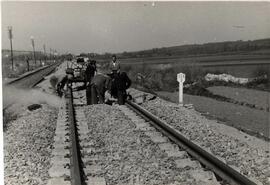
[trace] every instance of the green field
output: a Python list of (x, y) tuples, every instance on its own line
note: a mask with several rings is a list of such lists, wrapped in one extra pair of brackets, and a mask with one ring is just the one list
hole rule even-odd
[[(184, 93), (184, 104), (193, 104), (194, 108), (210, 119), (218, 119), (221, 123), (233, 126), (244, 131), (253, 135), (264, 136), (262, 137), (270, 138), (269, 112), (260, 110), (253, 109), (245, 106), (237, 105), (230, 103), (226, 102), (218, 101), (214, 99), (205, 97), (189, 95)], [(161, 91), (156, 93), (163, 98), (176, 103), (178, 102), (178, 92), (173, 93)], [(246, 97), (248, 100), (248, 96), (243, 96)], [(250, 101), (256, 101), (255, 99)]]
[(251, 78), (262, 74), (259, 73), (265, 71), (270, 71), (270, 55), (234, 55), (232, 56), (214, 56), (192, 57), (184, 58), (180, 57), (154, 58), (138, 58), (124, 59), (120, 60), (124, 67), (129, 66), (136, 66), (136, 68), (146, 68), (150, 70), (156, 70), (171, 69), (177, 70), (183, 73), (182, 68), (192, 68), (196, 71), (200, 71), (204, 73), (225, 73), (230, 74), (237, 77), (246, 77)]
[(268, 60), (270, 63), (270, 55), (268, 54), (241, 54), (235, 55), (237, 54), (233, 55), (203, 55), (205, 56), (200, 55), (196, 55), (185, 57), (181, 56), (161, 57), (155, 57), (135, 58), (131, 58), (121, 59), (119, 60), (123, 63), (149, 63), (153, 64), (168, 63), (181, 63), (185, 64), (196, 63), (223, 62), (228, 62), (232, 61), (239, 62), (253, 60)]
[(255, 105), (258, 107), (261, 107), (265, 109), (269, 108), (270, 104), (270, 92), (255, 90), (251, 89), (239, 88), (230, 87), (222, 86), (214, 86), (212, 87), (207, 88), (207, 89), (214, 94), (220, 95), (240, 102), (243, 102)]

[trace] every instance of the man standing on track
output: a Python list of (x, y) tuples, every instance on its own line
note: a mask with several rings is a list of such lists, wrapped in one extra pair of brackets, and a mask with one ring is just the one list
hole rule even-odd
[(111, 96), (118, 99), (118, 104), (121, 105), (125, 104), (125, 99), (126, 101), (127, 94), (126, 90), (130, 87), (131, 83), (131, 81), (125, 72), (121, 72), (120, 74), (120, 64), (117, 60), (116, 62), (116, 55), (112, 55), (112, 61), (109, 66), (109, 68), (112, 72), (110, 75), (112, 79), (112, 80), (110, 92)]
[(85, 73), (86, 90), (86, 92), (87, 105), (90, 105), (91, 103), (91, 87), (92, 79), (97, 71), (96, 66), (96, 62), (95, 60), (91, 60), (89, 64), (87, 66)]
[(120, 64), (116, 59), (116, 55), (112, 55), (112, 60), (109, 66), (109, 67), (112, 72), (114, 78), (117, 74), (121, 73), (120, 72)]
[(112, 85), (110, 90), (110, 94), (114, 97), (117, 97), (117, 90), (116, 83), (115, 83), (117, 80), (120, 74), (120, 64), (116, 59), (116, 55), (112, 55), (112, 60), (109, 65), (109, 68), (111, 72), (112, 73), (108, 74), (112, 79)]

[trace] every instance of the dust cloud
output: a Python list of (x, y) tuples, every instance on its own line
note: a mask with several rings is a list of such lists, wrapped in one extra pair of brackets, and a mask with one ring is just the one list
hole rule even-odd
[(14, 103), (22, 105), (27, 106), (31, 104), (47, 104), (49, 105), (57, 108), (60, 104), (61, 103), (61, 99), (55, 95), (49, 94), (36, 89), (19, 89), (14, 87), (10, 87), (4, 86), (3, 89), (3, 107)]

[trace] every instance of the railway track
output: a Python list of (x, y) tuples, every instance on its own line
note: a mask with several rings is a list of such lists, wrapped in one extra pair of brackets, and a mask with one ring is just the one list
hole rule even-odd
[(43, 80), (45, 76), (52, 72), (57, 66), (61, 64), (62, 63), (58, 62), (53, 64), (52, 64), (48, 66), (43, 67), (28, 73), (23, 75), (22, 76), (11, 81), (5, 84), (7, 86), (13, 86), (19, 88), (32, 88), (36, 85), (42, 80)]
[[(102, 174), (100, 165), (99, 166), (92, 162), (101, 159), (92, 158), (84, 154), (93, 152), (92, 143), (83, 142), (84, 139), (89, 137), (88, 132), (87, 120), (83, 112), (84, 102), (77, 96), (74, 98), (71, 87), (68, 92), (66, 103), (61, 109), (62, 111), (62, 118), (60, 118), (61, 125), (56, 129), (54, 158), (52, 161), (53, 166), (50, 173), (52, 178), (48, 184), (71, 185), (91, 184), (106, 185), (105, 177), (98, 175)], [(249, 185), (253, 185), (257, 184), (241, 174), (217, 158), (194, 143), (182, 136), (180, 132), (176, 130), (149, 112), (138, 105), (130, 101), (129, 100), (125, 106), (117, 106), (119, 110), (120, 110), (125, 114), (135, 123), (137, 128), (142, 130), (168, 154), (174, 157), (185, 156), (184, 159), (179, 159), (177, 162), (179, 166), (185, 167), (198, 168), (198, 173), (208, 173), (204, 176), (210, 177), (206, 184), (228, 184)], [(67, 158), (61, 159), (65, 156), (68, 156), (69, 162)], [(174, 146), (177, 145), (177, 149), (169, 146)], [(215, 174), (215, 176), (211, 177), (211, 174)], [(188, 158), (186, 158), (186, 153), (188, 154)], [(76, 105), (74, 105), (74, 101), (76, 101)]]
[(178, 131), (148, 111), (144, 109), (138, 105), (130, 101), (127, 102), (128, 107), (139, 115), (147, 121), (154, 127), (163, 134), (176, 144), (181, 148), (185, 150), (189, 155), (200, 162), (205, 168), (210, 170), (214, 172), (217, 177), (222, 181), (229, 184), (250, 185), (257, 185), (249, 179), (220, 160), (216, 157), (186, 138)]

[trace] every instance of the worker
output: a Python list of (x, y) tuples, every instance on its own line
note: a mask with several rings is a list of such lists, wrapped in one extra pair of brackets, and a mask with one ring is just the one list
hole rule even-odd
[(89, 64), (87, 66), (85, 73), (85, 77), (86, 89), (86, 93), (87, 105), (90, 105), (91, 103), (91, 86), (92, 80), (95, 75), (97, 71), (96, 65), (96, 61), (94, 60), (90, 60)]
[(125, 72), (121, 72), (119, 75), (119, 76), (115, 82), (116, 83), (117, 93), (118, 104), (121, 105), (125, 104), (125, 99), (126, 101), (128, 94), (127, 96), (127, 91), (126, 91), (131, 85), (131, 81), (127, 74)]
[(87, 82), (90, 83), (92, 78), (95, 74), (97, 71), (96, 65), (96, 61), (94, 60), (90, 60), (90, 61), (86, 68), (85, 73), (85, 79), (87, 84)]
[(109, 92), (114, 99), (115, 97), (118, 101), (118, 104), (121, 105), (125, 104), (125, 100), (127, 99), (128, 95), (126, 91), (131, 85), (131, 81), (127, 74), (125, 72), (121, 72), (113, 78), (111, 77), (112, 79), (111, 84), (109, 90)]
[(112, 55), (112, 60), (109, 66), (110, 69), (113, 75), (112, 76), (114, 77), (120, 73), (120, 63), (117, 61), (116, 56), (117, 55)]

